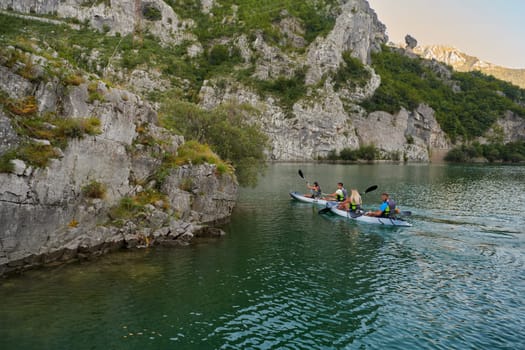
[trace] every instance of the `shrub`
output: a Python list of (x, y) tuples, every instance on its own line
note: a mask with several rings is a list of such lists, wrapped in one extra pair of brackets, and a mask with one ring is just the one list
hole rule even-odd
[(166, 195), (163, 194), (153, 189), (149, 189), (144, 191), (143, 191), (134, 196), (124, 196), (119, 202), (119, 204), (111, 208), (108, 213), (109, 216), (116, 224), (124, 222), (122, 221), (140, 217), (141, 213), (146, 211), (145, 205), (149, 204), (153, 204), (159, 201), (163, 201), (164, 205), (164, 209), (168, 209), (168, 201)]
[(338, 154), (336, 150), (331, 150), (328, 154), (326, 160), (338, 160), (355, 161), (360, 159), (363, 160), (374, 160), (378, 158), (379, 154), (379, 150), (373, 145), (367, 145), (365, 146), (361, 146), (357, 149), (344, 148)]
[[(207, 144), (201, 144), (196, 141), (188, 141), (178, 148), (176, 157), (175, 162), (178, 165), (188, 164), (190, 163), (196, 165), (207, 163), (211, 164), (224, 166), (228, 167), (228, 165), (221, 160), (210, 148)], [(233, 170), (231, 166), (229, 166), (229, 172), (233, 174)]]
[(85, 197), (94, 199), (96, 198), (101, 199), (105, 198), (107, 190), (106, 186), (104, 184), (94, 180), (83, 187), (82, 188), (82, 192)]
[(162, 19), (162, 15), (161, 10), (156, 7), (151, 5), (149, 6), (144, 6), (143, 10), (143, 14), (144, 18), (150, 21), (158, 21)]
[(286, 111), (291, 112), (293, 106), (298, 100), (306, 95), (307, 89), (305, 82), (305, 71), (302, 69), (296, 71), (291, 78), (282, 77), (272, 80), (255, 80), (253, 84), (261, 95), (270, 94), (276, 97)]
[(85, 82), (85, 81), (84, 77), (80, 74), (76, 73), (77, 74), (70, 74), (66, 76), (63, 80), (64, 85), (72, 85), (77, 86)]
[(335, 74), (334, 79), (334, 86), (336, 89), (340, 89), (348, 84), (352, 87), (362, 87), (366, 85), (371, 76), (370, 72), (366, 69), (364, 65), (359, 59), (352, 56), (350, 51), (347, 51), (342, 54), (343, 61)]
[(446, 155), (445, 160), (451, 162), (466, 162), (470, 161), (474, 158), (484, 157), (490, 162), (498, 161), (513, 162), (523, 162), (525, 159), (525, 141), (518, 141), (505, 144), (497, 143), (492, 143), (480, 145), (479, 143), (475, 143), (468, 145), (461, 145), (450, 150)]
[(345, 148), (341, 150), (339, 156), (340, 159), (350, 161), (354, 161), (358, 159), (358, 154), (357, 150), (353, 150), (349, 148)]
[(12, 165), (11, 160), (16, 158), (16, 156), (13, 151), (8, 151), (1, 155), (0, 156), (0, 173), (8, 173), (13, 171), (13, 163)]
[(377, 159), (379, 152), (375, 146), (373, 145), (365, 145), (367, 146), (362, 146), (358, 149), (357, 154), (359, 159), (369, 160), (373, 160)]
[(264, 171), (266, 157), (264, 151), (269, 139), (256, 124), (248, 122), (246, 115), (256, 113), (253, 109), (247, 106), (232, 104), (225, 104), (211, 111), (202, 110), (194, 104), (178, 101), (165, 101), (161, 113), (161, 119), (162, 125), (169, 129), (182, 133), (187, 140), (194, 140), (204, 144), (208, 144), (222, 159), (226, 160), (225, 164), (217, 163), (217, 173), (231, 172), (230, 161), (234, 168), (239, 182), (243, 186), (256, 184), (257, 175)]

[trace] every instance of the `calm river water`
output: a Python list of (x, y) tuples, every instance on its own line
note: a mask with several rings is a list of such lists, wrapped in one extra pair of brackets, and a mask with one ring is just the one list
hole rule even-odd
[[(220, 239), (203, 240), (184, 248), (160, 248), (117, 253), (89, 262), (29, 272), (20, 277), (0, 280), (0, 349), (263, 349), (276, 348), (301, 349), (525, 349), (525, 167), (508, 166), (275, 164), (269, 167), (266, 175), (255, 189), (243, 189), (231, 222), (223, 228), (228, 234)], [(338, 180), (362, 190), (376, 183), (380, 189), (364, 196), (365, 206), (377, 206), (381, 191), (391, 192), (402, 209), (412, 211), (411, 228), (392, 228), (348, 222), (343, 218), (317, 214), (318, 208), (291, 201), (288, 192), (292, 190), (305, 190), (305, 183), (296, 173), (300, 167), (309, 181), (318, 180), (325, 192), (333, 192)]]

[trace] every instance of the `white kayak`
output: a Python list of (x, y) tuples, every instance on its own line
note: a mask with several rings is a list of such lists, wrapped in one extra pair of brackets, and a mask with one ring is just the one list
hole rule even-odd
[(329, 203), (337, 203), (334, 201), (329, 201), (324, 199), (316, 198), (306, 197), (302, 194), (298, 192), (290, 192), (290, 196), (294, 199), (303, 202), (316, 204), (322, 206), (326, 206), (328, 202)]
[(337, 215), (342, 216), (354, 221), (366, 223), (383, 225), (390, 226), (397, 226), (410, 227), (413, 225), (408, 222), (402, 219), (397, 218), (379, 217), (366, 216), (364, 213), (358, 214), (357, 213), (339, 209), (335, 205), (330, 207), (331, 212)]

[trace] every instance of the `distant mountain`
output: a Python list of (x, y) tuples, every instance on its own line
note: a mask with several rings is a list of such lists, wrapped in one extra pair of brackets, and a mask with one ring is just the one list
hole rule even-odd
[(442, 45), (431, 45), (429, 46), (418, 46), (412, 50), (423, 58), (430, 59), (434, 59), (452, 66), (455, 70), (464, 72), (468, 71), (477, 70), (495, 77), (512, 83), (525, 89), (525, 69), (516, 69), (503, 67), (481, 60), (474, 56), (469, 55), (461, 51), (456, 48)]

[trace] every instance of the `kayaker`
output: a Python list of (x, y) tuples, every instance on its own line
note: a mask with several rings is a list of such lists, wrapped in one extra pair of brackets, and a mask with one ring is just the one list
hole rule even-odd
[(334, 200), (338, 202), (344, 202), (348, 196), (348, 194), (342, 182), (338, 182), (337, 185), (337, 189), (334, 193), (326, 195), (325, 199), (330, 200)]
[(361, 197), (357, 189), (351, 189), (351, 193), (349, 197), (338, 206), (339, 209), (347, 210), (348, 211), (355, 212), (361, 209), (362, 201)]
[(310, 194), (306, 194), (304, 195), (305, 197), (314, 198), (319, 198), (322, 196), (322, 192), (320, 187), (317, 181), (314, 181), (313, 186), (309, 186), (311, 185), (308, 183), (306, 185), (308, 189), (309, 189), (311, 193)]
[(382, 202), (378, 210), (374, 211), (370, 211), (365, 214), (365, 215), (369, 216), (380, 217), (391, 217), (394, 213), (397, 214), (400, 212), (398, 208), (396, 208), (396, 204), (395, 201), (389, 198), (389, 194), (385, 192), (381, 193), (381, 198)]

